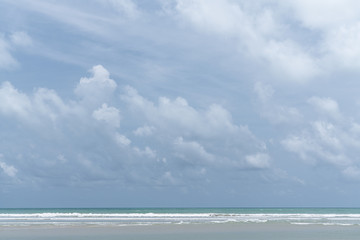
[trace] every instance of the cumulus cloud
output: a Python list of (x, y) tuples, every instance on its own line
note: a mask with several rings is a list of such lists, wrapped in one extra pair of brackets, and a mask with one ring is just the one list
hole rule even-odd
[(287, 40), (281, 42), (279, 41), (270, 40), (263, 48), (264, 58), (268, 61), (272, 68), (279, 76), (284, 75), (290, 79), (295, 81), (302, 82), (306, 81), (320, 74), (322, 72), (317, 64), (317, 60), (312, 56), (302, 49), (300, 45), (299, 45), (294, 42)]
[[(14, 166), (10, 165), (9, 165), (3, 161), (0, 161), (0, 168), (4, 173), (10, 177), (16, 177), (16, 175), (18, 171)], [(2, 156), (0, 153), (0, 158), (1, 160)]]
[(4, 82), (1, 84), (0, 93), (0, 111), (4, 114), (8, 115), (12, 115), (13, 114), (18, 116), (23, 117), (28, 115), (30, 110), (31, 110), (31, 103), (29, 98), (24, 94), (20, 92), (12, 86), (12, 84), (8, 82)]
[(214, 161), (214, 156), (206, 151), (202, 145), (195, 141), (186, 141), (181, 137), (178, 138), (174, 140), (174, 147), (176, 151), (177, 156), (178, 156), (186, 161), (186, 162), (193, 163), (193, 161), (206, 161), (210, 162)]
[(308, 103), (309, 103), (312, 105), (319, 111), (326, 114), (335, 119), (339, 119), (341, 116), (340, 112), (339, 111), (338, 103), (334, 100), (330, 98), (325, 98), (315, 97), (315, 96), (308, 99)]
[(118, 86), (114, 80), (110, 79), (110, 75), (108, 71), (104, 67), (100, 65), (96, 65), (89, 71), (92, 73), (92, 77), (86, 78), (87, 77), (81, 78), (79, 83), (75, 89), (75, 93), (87, 104), (92, 105), (90, 106), (95, 106), (99, 105), (108, 101), (110, 97)]
[[(348, 69), (357, 70), (360, 62), (359, 55), (359, 47), (356, 40), (359, 38), (359, 7), (360, 7), (358, 2), (353, 0), (337, 1), (306, 1), (281, 1), (280, 4), (290, 8), (294, 14), (294, 17), (301, 22), (302, 26), (307, 28), (311, 31), (317, 33), (321, 32), (321, 38), (317, 39), (319, 51), (321, 55), (320, 60), (322, 65), (329, 71), (336, 71), (340, 69)], [(322, 14), (318, 14), (318, 9), (321, 9)]]
[[(99, 65), (92, 68), (92, 76), (81, 78), (75, 90), (74, 100), (64, 100), (54, 90), (39, 88), (30, 93), (21, 92), (8, 82), (3, 83), (0, 88), (0, 114), (7, 117), (10, 122), (27, 122), (17, 136), (23, 142), (17, 152), (22, 156), (13, 160), (16, 168), (2, 161), (0, 168), (9, 176), (15, 176), (19, 171), (23, 174), (18, 178), (24, 182), (33, 181), (39, 184), (46, 184), (41, 180), (50, 178), (63, 184), (76, 184), (83, 181), (130, 181), (156, 185), (185, 184), (190, 178), (200, 182), (207, 180), (207, 175), (220, 169), (234, 170), (254, 168), (266, 171), (270, 165), (265, 143), (257, 138), (246, 125), (236, 124), (228, 110), (219, 104), (211, 104), (204, 108), (193, 106), (183, 97), (170, 98), (161, 96), (154, 102), (140, 95), (137, 90), (131, 87), (120, 88), (123, 92), (117, 100), (113, 99), (110, 107), (107, 102), (116, 95), (117, 85), (105, 68)], [(63, 181), (65, 172), (73, 176)], [(24, 164), (23, 158), (29, 159), (28, 163)], [(128, 136), (132, 133), (133, 139)]]
[(152, 135), (152, 143), (159, 143), (163, 146), (164, 150), (169, 148), (174, 150), (169, 152), (166, 159), (170, 159), (186, 167), (190, 166), (200, 169), (206, 167), (213, 168), (214, 166), (221, 167), (245, 168), (249, 166), (245, 161), (245, 156), (255, 152), (266, 151), (266, 145), (261, 141), (257, 139), (247, 126), (238, 125), (234, 124), (231, 114), (223, 107), (217, 104), (211, 104), (205, 109), (198, 109), (190, 105), (184, 98), (178, 97), (172, 100), (166, 97), (160, 97), (156, 104), (140, 95), (134, 88), (126, 87), (122, 99), (137, 116), (143, 116), (142, 121), (146, 122), (145, 127), (137, 128), (134, 132), (139, 136), (151, 131), (147, 124), (153, 125), (157, 132)]
[(144, 150), (139, 149), (138, 147), (134, 147), (134, 151), (140, 156), (145, 156), (149, 158), (156, 158), (157, 155), (155, 150), (151, 149), (150, 147), (146, 146)]
[(117, 133), (115, 135), (115, 140), (117, 144), (118, 142), (119, 146), (125, 147), (131, 144), (131, 140), (129, 139), (125, 136), (121, 134)]
[(184, 20), (191, 23), (200, 30), (227, 37), (232, 37), (237, 39), (238, 46), (233, 47), (239, 50), (239, 53), (244, 53), (251, 56), (260, 62), (265, 61), (266, 65), (270, 65), (272, 71), (282, 78), (291, 81), (303, 82), (320, 74), (321, 70), (317, 62), (317, 58), (310, 52), (288, 36), (282, 23), (276, 21), (273, 16), (271, 8), (245, 8), (240, 2), (226, 1), (193, 1), (179, 0), (176, 7), (177, 11)]
[(281, 141), (282, 145), (289, 151), (297, 154), (300, 158), (306, 162), (314, 165), (326, 163), (333, 166), (338, 169), (343, 176), (353, 179), (358, 179), (357, 175), (360, 164), (360, 162), (358, 158), (360, 142), (360, 135), (357, 129), (358, 123), (354, 122), (352, 119), (340, 114), (340, 110), (336, 101), (330, 98), (311, 97), (308, 102), (317, 109), (318, 116), (321, 120), (312, 121), (299, 132), (290, 135)]
[(258, 154), (249, 155), (245, 156), (246, 162), (249, 166), (255, 168), (262, 169), (270, 167), (270, 158), (268, 154), (260, 153), (256, 153)]
[(20, 91), (14, 87), (11, 83), (7, 82), (3, 82), (0, 87), (0, 113), (6, 116), (11, 117), (15, 117), (20, 120), (29, 124), (43, 124), (40, 122), (49, 120), (53, 123), (55, 123), (57, 119), (71, 113), (75, 114), (78, 109), (74, 106), (65, 104), (55, 91), (43, 88), (36, 89), (32, 95), (28, 95)]
[(234, 124), (230, 113), (220, 105), (214, 104), (210, 105), (208, 109), (199, 111), (188, 104), (186, 100), (180, 97), (172, 100), (166, 97), (159, 97), (157, 105), (141, 96), (134, 88), (126, 87), (125, 90), (125, 94), (122, 95), (122, 99), (133, 109), (144, 115), (148, 121), (158, 129), (166, 129), (170, 132), (177, 132), (182, 131), (185, 135), (192, 134), (196, 134), (200, 136), (214, 137), (220, 134), (241, 132), (251, 138), (252, 136), (249, 130), (244, 126), (238, 126)]
[(360, 36), (360, 19), (358, 19), (356, 23), (349, 25), (341, 26), (327, 31), (327, 37), (324, 42), (323, 49), (326, 53), (326, 59), (331, 62), (332, 66), (336, 68), (343, 67), (341, 68), (356, 70), (360, 67), (360, 48), (358, 44), (358, 40)]
[(254, 85), (254, 91), (256, 95), (258, 100), (257, 104), (259, 108), (260, 114), (271, 122), (276, 124), (285, 123), (289, 123), (294, 124), (302, 121), (303, 117), (301, 113), (297, 109), (293, 107), (283, 106), (285, 105), (277, 104), (274, 100), (274, 94), (275, 92), (271, 85), (260, 82), (256, 82)]
[(96, 120), (105, 122), (107, 124), (112, 127), (117, 128), (120, 126), (120, 121), (121, 117), (120, 116), (120, 112), (117, 108), (113, 107), (108, 107), (107, 104), (104, 103), (100, 108), (94, 111), (92, 115)]
[[(349, 24), (359, 19), (359, 2), (355, 0), (350, 0), (338, 1), (334, 0), (328, 1), (324, 0), (316, 1), (307, 0), (297, 1), (288, 0), (284, 1), (281, 1), (280, 4), (284, 4), (290, 7), (297, 16), (297, 18), (301, 21), (303, 25), (312, 29), (330, 29), (339, 26)], [(321, 8), (321, 14), (317, 11)]]
[(154, 127), (145, 125), (145, 126), (137, 128), (135, 131), (132, 132), (137, 136), (149, 136), (153, 134), (155, 130), (155, 128)]

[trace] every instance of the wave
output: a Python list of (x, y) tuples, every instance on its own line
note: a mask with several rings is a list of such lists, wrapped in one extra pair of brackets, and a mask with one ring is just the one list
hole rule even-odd
[(156, 224), (182, 224), (205, 223), (219, 224), (230, 223), (267, 223), (276, 222), (302, 225), (311, 224), (334, 225), (360, 225), (360, 214), (307, 214), (303, 213), (293, 214), (285, 214), (281, 213), (273, 214), (256, 213), (252, 214), (226, 213), (104, 213), (56, 212), (40, 212), (38, 213), (0, 213), (0, 226), (28, 224), (105, 224), (119, 225)]

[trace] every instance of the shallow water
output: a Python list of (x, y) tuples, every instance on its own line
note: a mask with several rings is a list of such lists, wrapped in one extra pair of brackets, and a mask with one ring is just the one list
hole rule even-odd
[(335, 226), (313, 225), (293, 225), (285, 223), (227, 223), (223, 224), (199, 224), (177, 225), (160, 225), (138, 226), (102, 227), (98, 226), (94, 227), (76, 227), (44, 226), (20, 227), (13, 228), (8, 227), (0, 229), (0, 240), (26, 240), (30, 239), (45, 240), (93, 240), (97, 239), (106, 240), (124, 239), (141, 240), (214, 240), (306, 240), (352, 240), (359, 239), (360, 233), (360, 227), (356, 226)]

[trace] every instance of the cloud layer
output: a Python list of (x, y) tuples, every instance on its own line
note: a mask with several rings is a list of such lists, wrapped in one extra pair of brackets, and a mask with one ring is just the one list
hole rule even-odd
[[(359, 198), (354, 186), (360, 179), (359, 145), (360, 127), (358, 84), (360, 17), (356, 1), (286, 1), (200, 0), (142, 1), (128, 0), (86, 1), (19, 1), (0, 1), (0, 8), (6, 12), (0, 16), (0, 179), (4, 184), (0, 189), (10, 204), (21, 196), (21, 191), (40, 191), (39, 196), (49, 196), (49, 192), (62, 192), (76, 194), (79, 202), (91, 192), (102, 191), (101, 196), (109, 196), (109, 205), (119, 202), (135, 204), (134, 200), (151, 196), (160, 204), (172, 200), (174, 204), (207, 202), (216, 205), (266, 205), (263, 199), (269, 199), (269, 205), (311, 205), (326, 202), (330, 205), (339, 202), (353, 206)], [(92, 196), (95, 202), (102, 202), (99, 198)]]

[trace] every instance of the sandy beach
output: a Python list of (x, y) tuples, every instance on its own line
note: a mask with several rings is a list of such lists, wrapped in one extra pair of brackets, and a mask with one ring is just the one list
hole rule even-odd
[(228, 223), (224, 224), (170, 224), (139, 226), (83, 226), (79, 227), (71, 226), (45, 226), (13, 227), (1, 227), (0, 232), (0, 240), (28, 240), (32, 239), (43, 240), (93, 240), (97, 239), (108, 240), (122, 239), (145, 240), (149, 240), (153, 239), (162, 240), (172, 239), (177, 240), (233, 240), (238, 239), (245, 240), (249, 239), (256, 240), (288, 240), (292, 239), (313, 240), (332, 240), (357, 239), (360, 234), (360, 226), (298, 225), (283, 223)]

